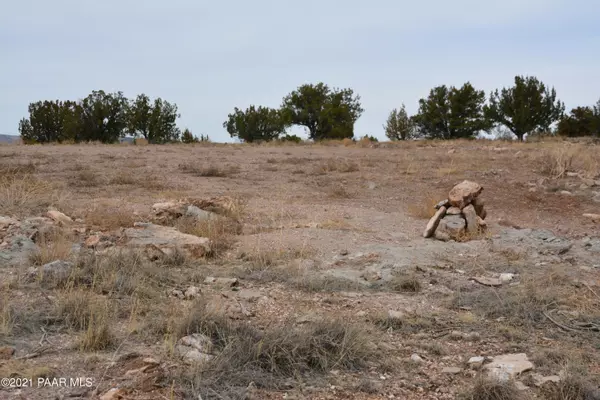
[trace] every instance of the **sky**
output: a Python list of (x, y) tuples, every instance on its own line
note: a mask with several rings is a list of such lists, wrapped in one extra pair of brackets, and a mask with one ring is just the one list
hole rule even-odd
[[(366, 134), (385, 139), (383, 125), (390, 111), (404, 104), (410, 114), (417, 112), (419, 98), (426, 97), (432, 87), (443, 84), (459, 86), (468, 81), (486, 93), (512, 84), (515, 75), (534, 75), (553, 88), (568, 108), (596, 103), (600, 96), (600, 2), (596, 0), (429, 0), (418, 1), (394, 0), (249, 0), (100, 0), (2, 0), (0, 16), (0, 134), (17, 134), (18, 121), (27, 115), (28, 103), (41, 99), (81, 99), (93, 90), (122, 91), (128, 98), (143, 93), (177, 103), (181, 116), (177, 125), (220, 142), (233, 140), (221, 125), (235, 106), (244, 109), (252, 104), (278, 108), (284, 96), (302, 84), (323, 82), (334, 88), (352, 88), (360, 97), (365, 111), (354, 127), (357, 138)], [(294, 128), (291, 133), (304, 133), (302, 128)]]

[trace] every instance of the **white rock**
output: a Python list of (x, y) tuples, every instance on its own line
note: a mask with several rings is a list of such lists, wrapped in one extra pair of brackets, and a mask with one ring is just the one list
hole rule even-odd
[(586, 218), (590, 219), (594, 222), (600, 222), (600, 214), (586, 213), (588, 214), (583, 214), (583, 217)]
[(526, 353), (520, 353), (516, 354), (508, 354), (494, 357), (492, 362), (484, 366), (490, 377), (495, 378), (501, 381), (507, 381), (515, 378), (524, 372), (526, 372), (534, 368), (534, 365), (528, 359)]
[(444, 369), (443, 367), (442, 373), (451, 374), (458, 374), (462, 372), (462, 369), (457, 367), (445, 367)]
[(186, 299), (193, 299), (197, 298), (200, 294), (200, 290), (198, 287), (192, 286), (186, 290), (184, 295)]
[(417, 363), (423, 363), (424, 361), (424, 359), (419, 356), (419, 355), (415, 353), (416, 354), (412, 354), (410, 358), (412, 362)]
[(471, 368), (476, 369), (480, 368), (483, 364), (485, 360), (485, 358), (481, 356), (477, 356), (475, 357), (471, 357), (468, 362), (468, 364)]
[(554, 383), (558, 383), (562, 380), (561, 379), (560, 377), (556, 375), (550, 376), (545, 377), (540, 374), (536, 373), (532, 374), (533, 381), (535, 386), (540, 387), (544, 386), (546, 383), (550, 382)]
[(566, 196), (573, 196), (573, 192), (572, 194), (571, 192), (566, 190), (562, 190), (561, 192), (560, 190), (560, 194)]
[(52, 210), (47, 212), (47, 216), (56, 222), (66, 224), (71, 223), (74, 221), (72, 219), (63, 213), (55, 210)]
[(148, 223), (135, 223), (133, 228), (129, 228), (124, 231), (125, 237), (128, 239), (127, 246), (131, 247), (148, 248), (158, 249), (166, 254), (177, 248), (183, 250), (188, 256), (195, 257), (201, 257), (210, 252), (210, 240), (207, 238), (203, 238), (183, 233), (174, 228)]
[(507, 283), (511, 281), (515, 278), (515, 274), (511, 273), (502, 273), (499, 278), (502, 283)]

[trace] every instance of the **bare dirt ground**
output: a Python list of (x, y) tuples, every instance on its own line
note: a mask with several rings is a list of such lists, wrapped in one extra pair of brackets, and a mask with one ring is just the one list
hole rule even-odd
[[(339, 143), (276, 146), (222, 145), (109, 146), (105, 145), (0, 146), (0, 267), (2, 274), (0, 304), (0, 377), (12, 378), (12, 387), (0, 387), (0, 399), (102, 398), (107, 399), (511, 399), (597, 399), (600, 368), (600, 220), (588, 214), (600, 214), (600, 148), (597, 144), (564, 142), (517, 143), (466, 141), (440, 143), (424, 141), (397, 144)], [(447, 197), (448, 190), (465, 179), (482, 184), (489, 230), (481, 237), (460, 243), (424, 239), (422, 235), (435, 203)], [(132, 226), (140, 221), (172, 226), (184, 233), (208, 238), (210, 247), (203, 255), (178, 248), (152, 256), (129, 242)], [(152, 205), (183, 200), (181, 204), (212, 205), (217, 219), (198, 221), (185, 215), (176, 220), (158, 220)], [(502, 385), (488, 379), (493, 356), (524, 353), (532, 365)], [(497, 286), (484, 286), (472, 277), (498, 278), (502, 274), (513, 274)], [(48, 218), (47, 210), (59, 210), (73, 221)], [(182, 338), (194, 338), (207, 343), (185, 347)], [(17, 387), (20, 378), (31, 379), (31, 387)], [(195, 361), (181, 352), (183, 348), (194, 349)], [(90, 378), (91, 384), (76, 384), (69, 379)], [(482, 356), (483, 367), (468, 360)], [(44, 267), (60, 259), (65, 266)], [(554, 377), (543, 385), (542, 377)]]

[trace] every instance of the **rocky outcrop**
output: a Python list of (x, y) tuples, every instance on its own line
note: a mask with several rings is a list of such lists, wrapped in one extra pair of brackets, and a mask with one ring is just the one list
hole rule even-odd
[(135, 223), (133, 228), (128, 228), (124, 232), (127, 247), (144, 249), (152, 258), (156, 258), (157, 252), (166, 255), (172, 254), (178, 249), (183, 251), (189, 256), (195, 258), (202, 257), (210, 253), (210, 239), (182, 233), (174, 228), (148, 223)]

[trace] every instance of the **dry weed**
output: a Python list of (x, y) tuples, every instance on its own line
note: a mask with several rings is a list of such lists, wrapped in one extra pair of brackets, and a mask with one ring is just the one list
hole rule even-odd
[(240, 223), (233, 219), (219, 216), (205, 220), (198, 220), (195, 218), (190, 218), (184, 217), (180, 218), (176, 221), (175, 226), (181, 232), (188, 234), (210, 239), (211, 257), (218, 257), (222, 255), (231, 248), (234, 241), (234, 235), (241, 234), (242, 228)]
[(330, 172), (334, 172), (347, 173), (359, 171), (359, 167), (357, 163), (353, 161), (343, 158), (331, 158), (322, 163), (314, 169), (313, 173), (317, 175), (321, 175), (326, 174)]
[(233, 175), (239, 172), (239, 167), (233, 166), (220, 167), (212, 165), (208, 166), (201, 165), (190, 162), (190, 163), (179, 164), (179, 170), (186, 173), (196, 176), (203, 177), (228, 177)]
[(436, 212), (435, 205), (439, 203), (443, 198), (439, 196), (437, 196), (430, 194), (421, 201), (417, 203), (408, 205), (408, 209), (409, 215), (416, 218), (423, 219), (430, 219)]
[(94, 205), (93, 208), (85, 211), (82, 217), (86, 224), (96, 229), (105, 230), (112, 230), (124, 227), (132, 227), (135, 222), (141, 222), (142, 218), (135, 216), (131, 211), (119, 206), (99, 205)]
[(517, 388), (512, 381), (502, 382), (496, 380), (481, 378), (479, 378), (470, 392), (459, 397), (462, 400), (525, 400), (526, 398)]
[(48, 233), (40, 233), (37, 240), (38, 248), (35, 252), (30, 255), (30, 260), (33, 265), (42, 265), (59, 260), (68, 260), (71, 256), (73, 241), (71, 236), (66, 232), (62, 230), (54, 230)]
[(30, 174), (18, 174), (0, 175), (0, 215), (4, 215), (27, 216), (37, 214), (60, 201), (60, 197), (58, 192), (52, 184), (42, 181)]

